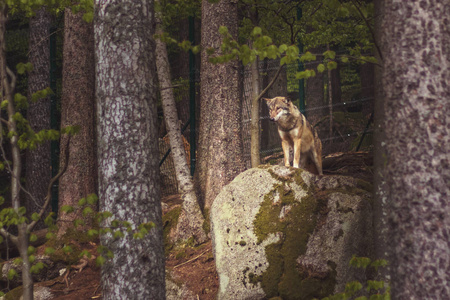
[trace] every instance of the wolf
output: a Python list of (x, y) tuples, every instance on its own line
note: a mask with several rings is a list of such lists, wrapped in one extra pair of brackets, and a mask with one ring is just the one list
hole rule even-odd
[(323, 176), (322, 167), (322, 144), (316, 131), (311, 126), (304, 116), (292, 102), (288, 97), (279, 97), (271, 98), (262, 98), (268, 104), (270, 120), (276, 122), (278, 127), (278, 131), (281, 138), (284, 157), (285, 166), (290, 166), (289, 153), (290, 147), (293, 147), (294, 153), (293, 166), (298, 169), (300, 164), (305, 168), (308, 158), (315, 168), (316, 173)]

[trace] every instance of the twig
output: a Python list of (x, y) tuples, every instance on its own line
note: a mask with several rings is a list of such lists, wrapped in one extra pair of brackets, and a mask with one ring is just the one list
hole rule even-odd
[(266, 87), (258, 96), (256, 101), (259, 101), (264, 94), (268, 91), (275, 82), (282, 69), (284, 65), (281, 65), (278, 69), (272, 80)]
[(61, 168), (57, 175), (51, 179), (48, 185), (47, 192), (47, 194), (45, 198), (45, 201), (39, 213), (39, 217), (36, 221), (32, 221), (27, 227), (27, 229), (30, 233), (34, 227), (37, 223), (42, 217), (44, 215), (45, 211), (49, 204), (51, 199), (52, 187), (55, 182), (64, 174), (67, 169), (69, 161), (69, 152), (70, 154), (69, 147), (71, 137), (69, 134), (68, 136), (65, 148), (66, 153), (65, 158), (65, 163), (63, 168)]
[(365, 23), (368, 28), (373, 39), (374, 44), (376, 48), (381, 60), (383, 60), (383, 57), (382, 52), (376, 40), (375, 35), (375, 34), (372, 27), (367, 19), (364, 15), (360, 8), (355, 2), (354, 0), (350, 0), (358, 11)]
[(174, 269), (189, 263), (197, 259), (207, 252), (211, 250), (212, 249), (208, 249), (206, 250), (197, 256), (189, 260), (178, 265), (174, 266)]

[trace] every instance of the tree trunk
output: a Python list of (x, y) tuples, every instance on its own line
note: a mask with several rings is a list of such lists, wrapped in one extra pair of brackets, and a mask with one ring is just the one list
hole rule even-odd
[(114, 253), (114, 258), (107, 260), (102, 268), (103, 299), (165, 299), (165, 277), (158, 161), (158, 139), (157, 126), (155, 72), (154, 22), (153, 1), (141, 0), (96, 0), (95, 37), (96, 70), (97, 74), (96, 90), (98, 129), (97, 133), (99, 180), (100, 210), (112, 212), (113, 218), (130, 222), (133, 228), (137, 228), (141, 223), (154, 222), (156, 226), (142, 239), (132, 239), (132, 233), (125, 233), (125, 237), (117, 240), (110, 235), (105, 235), (101, 237), (102, 244)]
[(448, 203), (450, 192), (450, 167), (449, 163), (450, 143), (450, 70), (450, 33), (449, 26), (450, 6), (447, 0), (399, 1), (384, 1), (385, 11), (383, 26), (384, 65), (383, 82), (385, 98), (384, 107), (385, 118), (382, 128), (385, 138), (382, 148), (376, 150), (385, 152), (384, 165), (376, 172), (381, 172), (386, 179), (382, 199), (386, 204), (388, 252), (390, 266), (392, 299), (450, 299), (449, 275), (450, 255), (449, 249), (450, 207)]
[[(201, 212), (192, 180), (180, 131), (179, 122), (175, 100), (173, 90), (171, 83), (170, 67), (168, 59), (167, 49), (165, 43), (159, 39), (156, 39), (156, 63), (162, 101), (165, 122), (167, 127), (172, 155), (175, 167), (175, 171), (182, 200), (182, 210), (178, 220), (175, 239), (174, 242), (185, 241), (193, 236), (198, 244), (205, 242), (207, 240), (207, 236), (202, 227), (205, 220)], [(157, 22), (156, 31), (157, 35), (163, 34), (162, 25)]]
[[(324, 73), (318, 72), (316, 67), (323, 61), (317, 60), (312, 62), (308, 63), (307, 68), (312, 69), (316, 72), (316, 75), (307, 79), (306, 84), (306, 104), (307, 108), (305, 114), (310, 124), (314, 126), (316, 124), (325, 116), (327, 115), (326, 104), (324, 97)], [(322, 53), (325, 51), (324, 47), (316, 47), (318, 48), (310, 49), (311, 53)], [(319, 136), (323, 136), (323, 133)]]
[[(279, 59), (273, 60), (266, 59), (264, 65), (264, 69), (263, 73), (267, 75), (263, 77), (262, 83), (263, 82), (262, 86), (265, 90), (270, 85), (271, 85), (263, 97), (271, 98), (279, 96), (288, 96), (287, 87), (287, 75), (286, 68), (284, 68), (280, 71), (278, 70), (280, 66), (279, 63)], [(260, 101), (261, 114), (263, 117), (260, 122), (261, 124), (261, 152), (267, 155), (273, 154), (274, 150), (281, 148), (281, 141), (279, 135), (277, 126), (275, 122), (270, 121), (268, 108), (265, 101)], [(275, 81), (273, 81), (275, 77)]]
[(250, 150), (251, 158), (251, 164), (252, 168), (257, 167), (261, 162), (260, 154), (261, 146), (261, 141), (260, 118), (260, 100), (259, 95), (261, 90), (260, 85), (259, 60), (255, 59), (251, 64), (250, 68), (251, 68), (252, 95), (251, 108), (251, 123), (250, 127), (251, 141), (251, 152)]
[[(30, 20), (29, 41), (29, 62), (33, 64), (33, 70), (29, 73), (28, 80), (28, 92), (29, 106), (27, 110), (27, 119), (32, 129), (36, 132), (46, 129), (50, 129), (50, 98), (46, 97), (35, 102), (31, 102), (31, 95), (38, 91), (45, 89), (50, 86), (50, 61), (49, 32), (51, 21), (51, 17), (45, 8), (41, 8)], [(47, 191), (47, 185), (51, 178), (51, 162), (50, 141), (37, 145), (36, 149), (28, 149), (26, 152), (26, 188), (29, 193), (26, 196), (25, 208), (26, 206), (28, 216), (35, 212), (39, 212), (44, 202)], [(37, 227), (42, 228), (44, 224), (40, 222)], [(50, 205), (47, 211), (50, 212)]]
[[(80, 199), (96, 192), (97, 178), (95, 143), (95, 123), (94, 119), (95, 103), (95, 73), (93, 23), (87, 24), (82, 18), (82, 12), (74, 15), (70, 9), (65, 9), (63, 63), (63, 84), (61, 106), (61, 128), (68, 126), (79, 126), (80, 130), (71, 140), (69, 147), (70, 157), (66, 173), (61, 177), (59, 187), (59, 208), (65, 205), (76, 206)], [(78, 210), (69, 214), (63, 213), (60, 208), (58, 217), (59, 236), (72, 226), (74, 219), (83, 219), (82, 211)], [(62, 155), (60, 166), (65, 164)], [(67, 149), (61, 149), (62, 153)], [(62, 142), (61, 147), (66, 143)]]
[(207, 48), (213, 48), (220, 53), (221, 37), (218, 31), (220, 25), (227, 26), (229, 31), (233, 36), (237, 36), (237, 3), (230, 0), (224, 0), (215, 4), (202, 0), (202, 35), (201, 85), (198, 163), (196, 182), (205, 208), (209, 208), (212, 204), (214, 199), (223, 187), (234, 179), (245, 168), (243, 158), (241, 110), (242, 106), (238, 88), (238, 61), (232, 61), (224, 64), (214, 65), (208, 61)]
[[(5, 27), (6, 19), (5, 4), (0, 3), (0, 80), (2, 84), (1, 98), (8, 101), (6, 108), (8, 116), (7, 127), (7, 132), (18, 132), (16, 121), (14, 117), (16, 112), (14, 105), (14, 93), (16, 78), (13, 72), (9, 70), (6, 64), (5, 37)], [(23, 300), (33, 300), (33, 280), (30, 271), (30, 263), (28, 254), (29, 236), (26, 223), (22, 223), (17, 225), (18, 233), (18, 237), (13, 237), (1, 226), (0, 233), (6, 238), (10, 238), (15, 243), (19, 250), (22, 262)], [(11, 205), (17, 215), (20, 216), (21, 199), (20, 198), (20, 184), (22, 165), (22, 161), (20, 153), (20, 149), (18, 143), (18, 135), (13, 135), (10, 139), (11, 153), (12, 161), (10, 162), (11, 182), (10, 188), (11, 196)], [(1, 135), (0, 144), (3, 142), (3, 128), (0, 124)]]

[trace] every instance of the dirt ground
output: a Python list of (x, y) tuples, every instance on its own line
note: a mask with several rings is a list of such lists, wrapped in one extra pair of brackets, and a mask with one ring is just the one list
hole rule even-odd
[[(196, 248), (186, 248), (182, 258), (176, 258), (174, 253), (168, 256), (166, 262), (166, 268), (172, 269), (172, 275), (175, 280), (181, 282), (185, 282), (187, 287), (194, 295), (198, 295), (197, 299), (206, 300), (214, 300), (218, 289), (218, 280), (211, 248), (211, 243), (209, 242)], [(72, 269), (66, 281), (64, 275), (51, 281), (39, 283), (36, 285), (50, 287), (55, 300), (67, 300), (102, 299), (100, 280), (100, 268), (92, 261), (80, 272)]]
[[(215, 264), (212, 250), (211, 241), (194, 248), (188, 247), (171, 252), (166, 259), (166, 268), (172, 269), (172, 278), (178, 282), (184, 282), (189, 290), (200, 300), (210, 300), (215, 299), (218, 289), (218, 277), (215, 268)], [(102, 293), (100, 283), (100, 268), (96, 266), (94, 261), (89, 261), (86, 267), (80, 271), (72, 269), (67, 276), (67, 273), (51, 281), (38, 283), (37, 285), (50, 287), (53, 294), (57, 300), (69, 300), (102, 299)], [(346, 153), (336, 154), (323, 160), (324, 175), (337, 174), (354, 176), (372, 182), (372, 157), (369, 153), (363, 152), (356, 153)], [(180, 200), (178, 195), (173, 195), (162, 200), (167, 204), (166, 208), (175, 205), (179, 205)], [(90, 251), (94, 253), (96, 245), (92, 244), (88, 246)]]

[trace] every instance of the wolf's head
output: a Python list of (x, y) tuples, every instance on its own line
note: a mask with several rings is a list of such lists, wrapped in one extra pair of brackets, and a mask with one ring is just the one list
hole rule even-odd
[(292, 104), (290, 100), (286, 97), (276, 97), (271, 99), (267, 98), (263, 98), (266, 102), (268, 106), (269, 110), (269, 116), (271, 121), (277, 122), (281, 117), (289, 115), (291, 110), (291, 106)]

